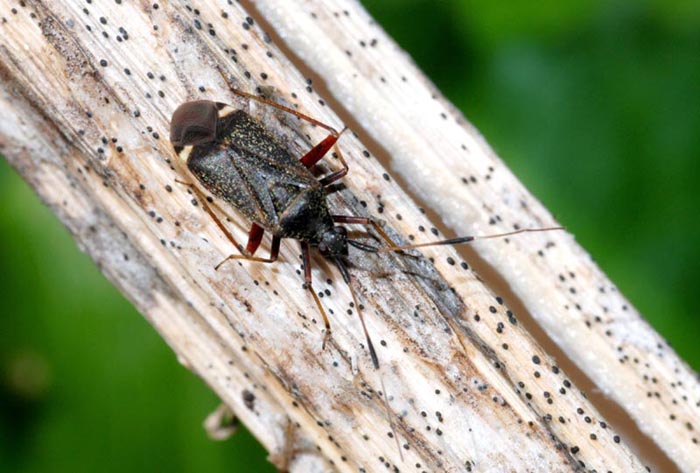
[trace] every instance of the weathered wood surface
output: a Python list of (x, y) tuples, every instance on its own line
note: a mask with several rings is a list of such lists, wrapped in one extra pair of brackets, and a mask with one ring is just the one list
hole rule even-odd
[[(528, 193), (479, 135), (421, 74), (397, 46), (363, 9), (341, 0), (319, 3), (302, 0), (264, 0), (254, 3), (292, 50), (326, 81), (327, 88), (388, 152), (392, 166), (417, 195), (457, 234), (486, 233), (511, 229), (513, 225), (534, 226), (551, 223), (550, 213)], [(552, 247), (534, 248), (528, 239), (513, 239), (510, 245), (493, 245), (489, 242), (476, 245), (478, 254), (496, 268), (545, 331), (604, 394), (615, 400), (678, 466), (689, 471), (700, 470), (700, 435), (700, 386), (697, 375), (640, 316), (590, 258), (588, 254), (567, 235), (547, 235)]]
[[(336, 126), (341, 122), (239, 5), (226, 2), (111, 2), (0, 2), (0, 72), (2, 79), (0, 150), (69, 228), (81, 245), (168, 341), (182, 362), (206, 381), (265, 445), (278, 465), (297, 471), (375, 471), (393, 465), (404, 471), (562, 470), (642, 471), (641, 462), (509, 312), (448, 247), (424, 252), (435, 261), (393, 256), (369, 259), (352, 253), (353, 271), (380, 359), (381, 371), (372, 370), (355, 314), (348, 315), (350, 295), (331, 266), (316, 258), (314, 276), (333, 315), (333, 343), (321, 351), (322, 327), (312, 299), (302, 290), (297, 243), (284, 242), (280, 262), (274, 265), (232, 264), (216, 272), (213, 265), (234, 250), (177, 179), (191, 179), (169, 165), (176, 159), (167, 139), (170, 113), (183, 101), (195, 98), (213, 99), (248, 107), (299, 155), (324, 134), (293, 118), (237, 99), (228, 89), (256, 90)], [(553, 224), (552, 219), (514, 179), (476, 134), (440, 99), (432, 100), (430, 86), (355, 3), (259, 2), (257, 6), (286, 41), (324, 77), (342, 104), (388, 148), (405, 178), (434, 209), (454, 216), (446, 222), (468, 233)], [(697, 446), (684, 447), (692, 436), (684, 424), (696, 425), (697, 382), (677, 358), (622, 300), (569, 235), (549, 233), (480, 245), (477, 250), (507, 278), (531, 311), (591, 377), (622, 404), (632, 398), (657, 413), (644, 426), (684, 469), (699, 465)], [(343, 189), (329, 197), (335, 212), (383, 217), (395, 238), (432, 240), (431, 223), (355, 136), (346, 133), (340, 142), (352, 168)], [(228, 208), (230, 227), (243, 241), (247, 223)], [(401, 460), (386, 414), (382, 378), (403, 456)], [(644, 375), (657, 378), (652, 398), (647, 401)], [(582, 337), (588, 343), (590, 355), (578, 357)], [(611, 377), (630, 383), (614, 393)], [(378, 40), (371, 49), (358, 47), (359, 39)], [(675, 436), (679, 451), (671, 450), (664, 441)], [(314, 44), (328, 51), (314, 59)], [(576, 294), (569, 293), (574, 273)]]

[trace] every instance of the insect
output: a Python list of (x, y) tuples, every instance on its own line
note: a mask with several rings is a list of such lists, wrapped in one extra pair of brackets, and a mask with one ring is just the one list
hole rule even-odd
[[(315, 247), (320, 254), (334, 263), (351, 291), (374, 367), (379, 368), (378, 358), (366, 327), (345, 260), (349, 246), (368, 252), (395, 251), (435, 245), (450, 245), (468, 242), (480, 238), (492, 238), (532, 231), (542, 231), (551, 229), (523, 229), (502, 234), (479, 237), (470, 236), (420, 244), (397, 246), (375, 220), (367, 217), (332, 214), (326, 202), (327, 188), (347, 174), (349, 168), (336, 144), (343, 132), (299, 112), (261, 97), (235, 90), (235, 94), (269, 105), (325, 129), (329, 134), (300, 158), (296, 158), (267, 131), (262, 123), (243, 110), (218, 102), (203, 100), (184, 103), (175, 110), (171, 119), (170, 138), (181, 161), (209, 192), (229, 203), (252, 222), (245, 247), (238, 242), (209, 207), (197, 188), (193, 186), (205, 209), (240, 253), (229, 256), (215, 267), (233, 259), (272, 263), (278, 259), (281, 240), (287, 238), (299, 240), (301, 246), (305, 284), (323, 318), (325, 327), (324, 346), (332, 332), (327, 314), (313, 286), (309, 249)], [(372, 226), (388, 246), (379, 248), (350, 239), (342, 224), (359, 224)], [(319, 178), (310, 171), (335, 145), (342, 168)], [(272, 234), (271, 252), (268, 258), (255, 256), (266, 230)]]

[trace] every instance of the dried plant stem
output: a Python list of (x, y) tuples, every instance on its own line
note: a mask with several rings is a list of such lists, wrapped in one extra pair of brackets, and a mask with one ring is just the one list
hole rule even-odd
[[(451, 247), (425, 250), (434, 261), (408, 256), (351, 254), (352, 273), (380, 359), (381, 371), (373, 370), (349, 292), (331, 265), (316, 257), (314, 275), (333, 323), (333, 341), (321, 351), (322, 327), (312, 298), (302, 288), (298, 244), (286, 241), (276, 265), (230, 264), (215, 272), (213, 266), (234, 250), (181, 180), (195, 181), (170, 165), (176, 157), (167, 139), (170, 113), (182, 102), (196, 98), (219, 100), (250, 110), (298, 155), (325, 134), (283, 113), (254, 105), (230, 92), (231, 87), (261, 93), (339, 128), (342, 123), (240, 6), (224, 1), (141, 3), (28, 1), (22, 5), (0, 0), (0, 67), (1, 87), (0, 150), (74, 234), (76, 241), (153, 324), (187, 367), (202, 377), (269, 450), (278, 467), (295, 471), (376, 471), (392, 465), (406, 471), (420, 464), (423, 470), (642, 471), (640, 461), (495, 295), (485, 288)], [(311, 42), (324, 35), (329, 52), (317, 66), (343, 104), (386, 146), (418, 190), (429, 181), (458, 190), (449, 196), (432, 187), (426, 201), (455, 218), (451, 223), (463, 231), (466, 222), (484, 222), (483, 207), (508, 225), (540, 226), (554, 223), (461, 120), (445, 126), (439, 112), (452, 113), (440, 99), (430, 102), (424, 78), (396, 52), (375, 24), (370, 31), (384, 46), (352, 55), (355, 63), (340, 60), (347, 37), (332, 34), (331, 6), (348, 10), (347, 22), (370, 25), (367, 16), (355, 3), (259, 2), (260, 9), (292, 47), (312, 20)], [(600, 282), (606, 292), (583, 303), (610, 298), (610, 324), (641, 325), (650, 344), (659, 338), (628, 309), (620, 316), (621, 299), (568, 235), (548, 233), (484, 244), (485, 256), (500, 269), (505, 260), (516, 262), (517, 270), (502, 269), (524, 301), (541, 301), (530, 308), (561, 343), (580, 351), (579, 341), (552, 331), (546, 320), (558, 317), (569, 330), (582, 332), (588, 308), (561, 316), (565, 301), (558, 275), (574, 272), (581, 291)], [(351, 168), (343, 189), (328, 198), (335, 213), (381, 217), (393, 239), (432, 240), (431, 223), (356, 137), (347, 132), (340, 141)], [(397, 103), (387, 104), (387, 116), (363, 101), (376, 99), (367, 81), (378, 72), (358, 65), (380, 64), (391, 81), (405, 74), (406, 84), (394, 90), (421, 98), (422, 119), (400, 116)], [(434, 153), (423, 159), (417, 150), (434, 150), (440, 140), (453, 151), (440, 158), (456, 160), (452, 172), (438, 171)], [(244, 241), (248, 222), (217, 200), (235, 237)], [(649, 369), (674, 374), (665, 363), (678, 358), (663, 344)], [(612, 341), (588, 334), (595, 349), (609, 359)], [(462, 187), (461, 178), (472, 174), (490, 183), (476, 190)], [(333, 77), (350, 79), (358, 79), (356, 96), (343, 91)], [(616, 361), (607, 368), (634, 381), (637, 372)], [(638, 340), (627, 339), (624, 348), (649, 360)], [(683, 468), (698, 460), (692, 453), (678, 459)], [(391, 432), (385, 406), (389, 406), (395, 433)], [(471, 151), (456, 158), (462, 142)], [(313, 63), (313, 57), (300, 46), (300, 55)], [(390, 93), (383, 96), (395, 101), (405, 97)], [(606, 389), (605, 376), (592, 377)], [(354, 32), (343, 22), (343, 35)], [(404, 453), (396, 451), (395, 434)], [(697, 385), (686, 380), (683, 390)]]

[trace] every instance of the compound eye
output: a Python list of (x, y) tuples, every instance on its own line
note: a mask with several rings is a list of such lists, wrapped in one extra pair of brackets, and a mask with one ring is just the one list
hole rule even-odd
[(329, 250), (328, 246), (324, 243), (323, 242), (319, 244), (318, 247), (319, 252), (323, 255), (327, 255)]
[(210, 101), (193, 101), (180, 105), (174, 112), (171, 120), (170, 137), (171, 142), (177, 146), (182, 146), (195, 145), (213, 141), (216, 137), (216, 132), (218, 117), (218, 111), (215, 103)]
[(344, 227), (340, 226), (336, 226), (335, 228), (334, 226), (334, 231), (336, 234), (343, 235), (347, 235), (347, 231)]

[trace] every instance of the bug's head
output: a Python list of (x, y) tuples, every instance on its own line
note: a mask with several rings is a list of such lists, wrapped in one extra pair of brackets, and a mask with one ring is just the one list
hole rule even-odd
[(216, 136), (218, 117), (218, 108), (216, 103), (211, 101), (202, 100), (184, 103), (177, 108), (173, 114), (171, 121), (170, 132), (170, 141), (176, 146), (191, 146), (206, 143), (214, 140)]
[(347, 232), (345, 228), (341, 226), (336, 226), (324, 232), (318, 245), (319, 252), (325, 257), (348, 256), (348, 243)]

